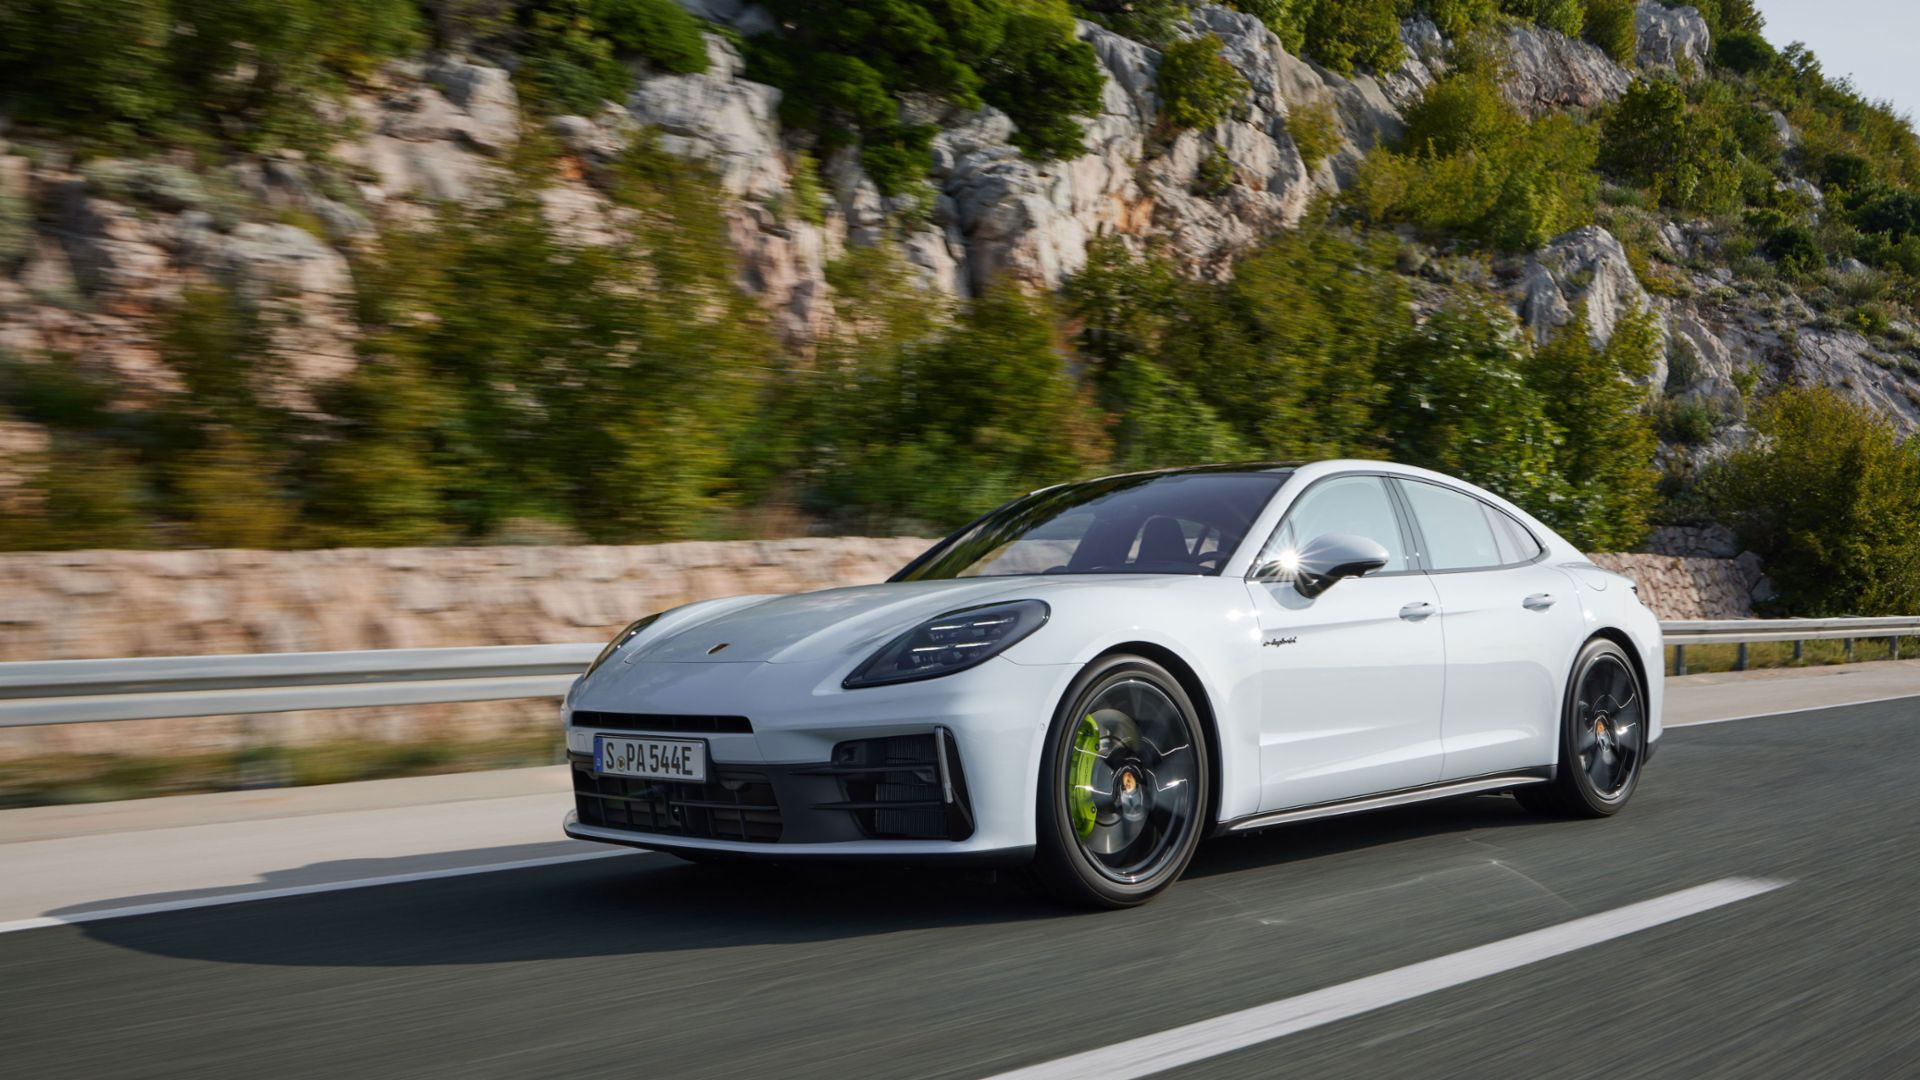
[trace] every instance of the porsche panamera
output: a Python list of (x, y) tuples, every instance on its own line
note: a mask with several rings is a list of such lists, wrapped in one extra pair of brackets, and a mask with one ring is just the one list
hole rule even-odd
[(1625, 806), (1661, 736), (1660, 627), (1628, 579), (1606, 571), (1513, 503), (1433, 471), (1373, 461), (1184, 467), (1062, 484), (1014, 500), (945, 537), (882, 584), (781, 596), (742, 596), (698, 602), (640, 618), (613, 638), (562, 703), (576, 803), (564, 826), (571, 837), (666, 851), (686, 858), (962, 860), (1023, 867), (1064, 900), (1109, 908), (1144, 902), (1176, 881), (1204, 837), (1446, 797), (1509, 792), (1532, 811), (1605, 817)]

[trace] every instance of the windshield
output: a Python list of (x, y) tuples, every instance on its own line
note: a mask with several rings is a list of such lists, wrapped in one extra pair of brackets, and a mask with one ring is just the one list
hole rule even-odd
[(954, 534), (893, 577), (897, 581), (1046, 574), (1217, 574), (1239, 545), (1253, 521), (1288, 476), (1288, 472), (1195, 472), (1115, 477), (1055, 487), (1015, 500)]

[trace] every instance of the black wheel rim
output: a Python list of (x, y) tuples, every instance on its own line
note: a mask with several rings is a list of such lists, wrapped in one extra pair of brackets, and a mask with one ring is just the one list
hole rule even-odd
[(1645, 705), (1632, 672), (1619, 657), (1604, 655), (1596, 659), (1583, 673), (1574, 705), (1575, 764), (1584, 774), (1595, 795), (1610, 801), (1623, 797), (1632, 782), (1643, 753)]
[(1139, 678), (1124, 678), (1100, 689), (1081, 706), (1079, 719), (1069, 736), (1064, 773), (1069, 826), (1086, 861), (1109, 880), (1131, 884), (1155, 877), (1184, 848), (1195, 825), (1199, 796), (1199, 757), (1188, 718), (1163, 689)]

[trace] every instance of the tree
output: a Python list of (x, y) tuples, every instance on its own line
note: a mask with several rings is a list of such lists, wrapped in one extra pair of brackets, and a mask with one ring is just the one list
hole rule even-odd
[(1699, 112), (1689, 107), (1685, 91), (1676, 82), (1640, 79), (1604, 118), (1599, 162), (1602, 168), (1651, 192), (1656, 200), (1674, 208), (1699, 212), (1730, 210), (1740, 202), (1740, 167), (1744, 157), (1727, 120), (1719, 111)]
[(1390, 71), (1400, 65), (1406, 54), (1399, 35), (1399, 16), (1396, 0), (1311, 0), (1311, 9), (1304, 22), (1303, 49), (1306, 55), (1343, 74), (1351, 74), (1358, 65), (1380, 72)]
[(1587, 40), (1602, 50), (1611, 59), (1622, 66), (1634, 64), (1638, 49), (1635, 0), (1587, 0), (1583, 34)]
[(1644, 382), (1652, 376), (1662, 344), (1655, 315), (1651, 311), (1631, 312), (1621, 316), (1604, 348), (1593, 345), (1584, 307), (1574, 320), (1556, 330), (1525, 367), (1527, 382), (1541, 395), (1544, 416), (1561, 432), (1554, 454), (1555, 470), (1566, 483), (1565, 499), (1541, 507), (1536, 513), (1572, 542), (1588, 551), (1629, 551), (1644, 539), (1659, 477), (1653, 463), (1659, 443), (1645, 406), (1649, 395)]
[(1241, 103), (1248, 91), (1248, 83), (1222, 54), (1223, 42), (1217, 35), (1210, 33), (1200, 37), (1171, 44), (1163, 52), (1156, 79), (1161, 123), (1170, 131), (1210, 128)]
[(1778, 589), (1781, 613), (1810, 616), (1909, 614), (1920, 605), (1920, 451), (1912, 441), (1902, 442), (1887, 421), (1829, 389), (1788, 387), (1761, 401), (1749, 416), (1755, 437), (1750, 444), (1733, 450), (1702, 484), (1718, 516), (1734, 528), (1742, 544), (1760, 555)]
[(1547, 417), (1545, 397), (1526, 381), (1527, 354), (1523, 335), (1510, 310), (1493, 298), (1463, 293), (1453, 297), (1388, 354), (1379, 376), (1387, 391), (1382, 413), (1396, 460), (1447, 472), (1500, 493), (1537, 515), (1564, 497), (1564, 484), (1554, 465), (1561, 432)]

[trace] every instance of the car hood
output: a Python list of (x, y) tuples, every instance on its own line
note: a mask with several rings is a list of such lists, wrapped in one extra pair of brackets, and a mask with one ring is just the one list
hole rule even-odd
[(1019, 577), (877, 584), (716, 604), (708, 614), (697, 604), (681, 619), (664, 619), (657, 636), (643, 633), (628, 659), (647, 662), (723, 663), (748, 661), (798, 663), (871, 651), (921, 622), (956, 609), (1007, 600), (1044, 597), (1055, 583)]

